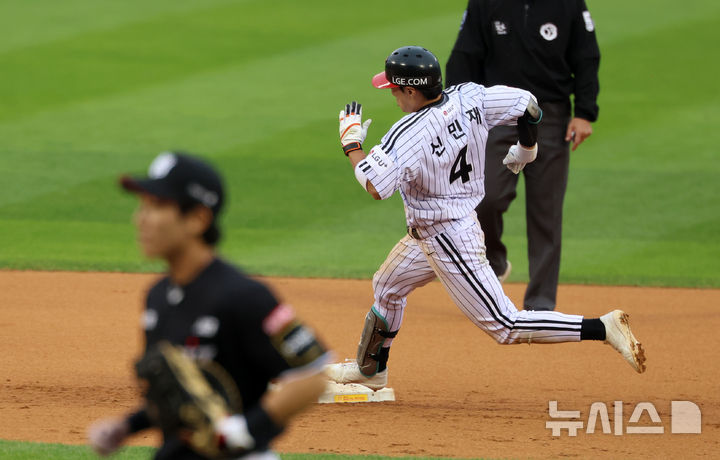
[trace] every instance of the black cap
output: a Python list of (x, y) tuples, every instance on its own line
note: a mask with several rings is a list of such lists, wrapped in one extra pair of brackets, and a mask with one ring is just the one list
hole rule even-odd
[(408, 86), (418, 88), (433, 88), (442, 85), (442, 74), (439, 62), (433, 53), (426, 49), (418, 46), (406, 46), (394, 50), (387, 58), (385, 64), (385, 71), (373, 76), (372, 85), (380, 89)]
[(197, 157), (181, 152), (163, 152), (154, 159), (148, 170), (148, 177), (137, 177), (123, 176), (120, 181), (122, 187), (128, 191), (146, 193), (161, 198), (171, 200), (183, 205), (201, 204), (211, 209), (214, 216), (218, 215), (223, 205), (224, 195), (222, 180), (220, 176), (211, 165)]

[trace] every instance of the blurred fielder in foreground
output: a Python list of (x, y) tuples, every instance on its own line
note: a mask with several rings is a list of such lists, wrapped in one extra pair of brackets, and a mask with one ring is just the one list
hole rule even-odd
[[(90, 443), (99, 454), (108, 455), (120, 447), (128, 436), (154, 425), (163, 431), (163, 443), (156, 454), (155, 459), (195, 459), (220, 458), (277, 459), (269, 447), (270, 441), (281, 432), (290, 418), (316, 400), (324, 390), (326, 379), (321, 373), (329, 355), (311, 330), (297, 319), (291, 307), (278, 301), (266, 287), (246, 276), (216, 255), (214, 248), (220, 237), (217, 218), (226, 197), (221, 179), (213, 168), (199, 158), (179, 153), (163, 153), (153, 161), (147, 178), (122, 178), (122, 187), (139, 195), (139, 205), (134, 217), (139, 243), (146, 256), (166, 260), (169, 272), (149, 290), (143, 319), (146, 341), (146, 353), (136, 365), (137, 374), (144, 386), (145, 402), (138, 411), (127, 416), (99, 421), (89, 429)], [(282, 383), (278, 390), (267, 391), (269, 380), (278, 378)]]

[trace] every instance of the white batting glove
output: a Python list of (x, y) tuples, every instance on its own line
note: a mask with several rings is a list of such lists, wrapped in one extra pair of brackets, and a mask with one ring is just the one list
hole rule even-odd
[(537, 155), (537, 142), (531, 149), (527, 149), (518, 142), (516, 145), (511, 146), (507, 154), (503, 160), (503, 164), (507, 166), (507, 168), (515, 174), (518, 174), (524, 168), (526, 164), (535, 160)]
[(372, 121), (371, 118), (362, 123), (362, 105), (353, 100), (351, 103), (347, 104), (345, 110), (341, 110), (339, 114), (339, 132), (341, 144), (347, 156), (350, 151), (360, 149), (367, 135), (368, 128)]
[(216, 432), (225, 446), (231, 450), (241, 449), (250, 450), (255, 446), (255, 441), (249, 431), (246, 419), (241, 415), (233, 415), (227, 417), (219, 422), (219, 424), (216, 428)]

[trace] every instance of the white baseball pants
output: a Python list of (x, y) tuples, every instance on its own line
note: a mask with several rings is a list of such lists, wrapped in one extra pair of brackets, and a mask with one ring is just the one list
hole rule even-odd
[[(477, 326), (492, 336), (500, 344), (527, 343), (546, 343), (579, 341), (582, 316), (565, 314), (553, 311), (519, 311), (504, 293), (501, 285), (486, 259), (483, 233), (476, 219), (468, 218), (458, 222), (450, 231), (419, 239), (407, 235), (397, 243), (373, 278), (375, 309), (387, 320), (390, 331), (397, 331), (401, 325), (408, 295), (415, 289), (428, 283), (437, 277), (460, 310)], [(384, 346), (390, 346), (392, 339), (386, 339)]]

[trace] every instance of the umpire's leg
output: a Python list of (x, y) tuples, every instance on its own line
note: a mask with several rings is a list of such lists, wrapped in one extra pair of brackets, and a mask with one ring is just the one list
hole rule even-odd
[(501, 240), (503, 232), (503, 216), (516, 196), (516, 189), (518, 176), (509, 171), (502, 161), (507, 154), (509, 148), (517, 142), (517, 128), (513, 126), (498, 126), (490, 130), (486, 148), (485, 181), (485, 196), (476, 209), (477, 216), (485, 236), (486, 254), (491, 267), (497, 276), (505, 272), (507, 265), (507, 249)]
[(543, 112), (542, 122), (538, 126), (538, 155), (536, 160), (525, 167), (527, 237), (528, 235), (529, 281), (524, 300), (524, 308), (536, 310), (553, 310), (556, 305), (556, 297), (561, 255), (562, 215), (563, 202), (568, 179), (569, 159), (569, 143), (564, 141), (565, 132), (569, 121), (569, 108), (564, 104), (547, 104), (542, 104)]

